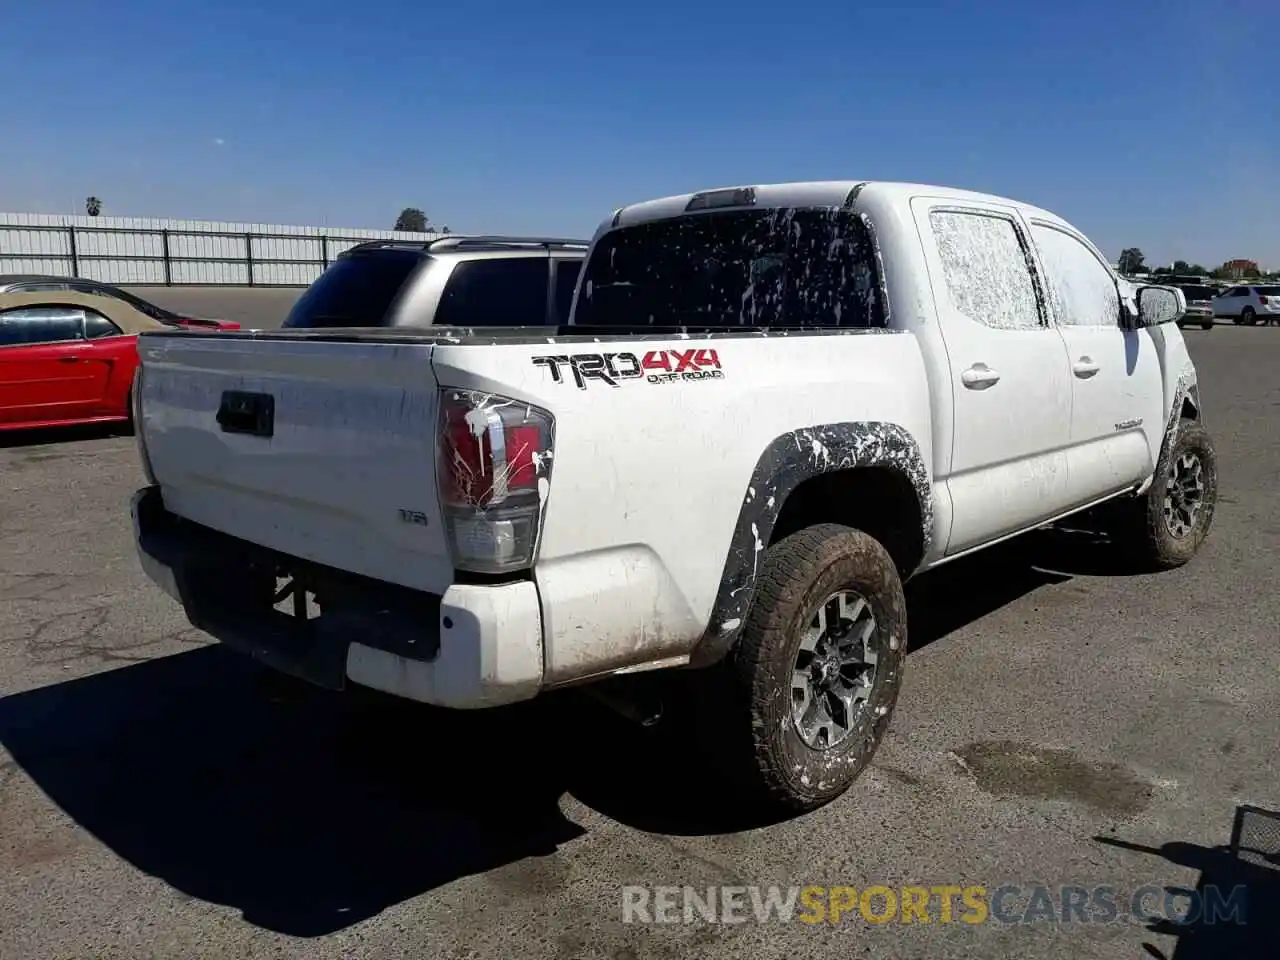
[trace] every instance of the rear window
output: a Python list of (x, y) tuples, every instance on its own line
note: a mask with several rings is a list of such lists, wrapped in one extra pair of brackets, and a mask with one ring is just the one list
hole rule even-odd
[(1260, 295), (1267, 296), (1280, 296), (1280, 285), (1268, 285), (1255, 288)]
[(683, 216), (614, 230), (599, 239), (587, 265), (573, 323), (583, 325), (838, 327), (877, 327), (886, 324), (875, 251), (866, 225), (856, 216), (844, 210), (804, 209), (736, 210)]
[(287, 328), (383, 327), (389, 325), (388, 310), (404, 283), (419, 264), (425, 262), (420, 254), (397, 251), (384, 251), (380, 253), (339, 257), (296, 301), (283, 326)]
[(1193, 285), (1179, 285), (1187, 301), (1201, 301), (1213, 299), (1217, 295), (1217, 291), (1214, 287)]

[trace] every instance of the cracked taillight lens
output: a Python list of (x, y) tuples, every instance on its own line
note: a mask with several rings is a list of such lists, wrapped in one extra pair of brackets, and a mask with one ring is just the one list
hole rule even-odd
[(441, 395), (437, 460), (438, 489), (441, 509), (455, 568), (473, 573), (499, 574), (532, 567), (536, 556), (543, 506), (549, 485), (554, 439), (554, 417), (547, 411), (512, 399), (477, 391), (445, 389)]

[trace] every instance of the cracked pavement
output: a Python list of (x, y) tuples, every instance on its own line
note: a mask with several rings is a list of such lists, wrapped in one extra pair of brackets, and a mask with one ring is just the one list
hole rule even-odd
[(711, 801), (699, 763), (671, 736), (644, 735), (567, 697), (484, 714), (457, 715), (351, 701), (273, 681), (251, 665), (206, 642), (137, 567), (126, 508), (141, 479), (132, 439), (83, 433), (0, 440), (0, 914), (0, 957), (471, 958), (785, 958), (868, 957), (1173, 958), (1277, 956), (1259, 927), (1228, 951), (1218, 930), (1193, 936), (1139, 925), (869, 924), (852, 917), (835, 927), (687, 924), (645, 927), (621, 923), (622, 884), (1030, 884), (1195, 885), (1211, 868), (1240, 805), (1280, 809), (1280, 733), (1276, 481), (1280, 474), (1280, 330), (1224, 327), (1187, 333), (1221, 462), (1221, 500), (1211, 541), (1189, 568), (1160, 576), (1121, 576), (1069, 535), (1037, 536), (920, 579), (909, 587), (913, 645), (897, 715), (873, 766), (844, 798), (805, 819), (757, 827)]

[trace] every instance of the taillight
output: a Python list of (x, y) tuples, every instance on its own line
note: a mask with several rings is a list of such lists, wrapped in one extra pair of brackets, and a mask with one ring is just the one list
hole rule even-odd
[(1259, 300), (1260, 304), (1264, 306), (1268, 305), (1269, 300), (1267, 295), (1259, 295)]
[(455, 567), (470, 572), (495, 574), (530, 568), (536, 557), (544, 501), (549, 484), (554, 441), (554, 418), (548, 411), (514, 400), (476, 391), (444, 389), (441, 396), (437, 464), (439, 497)]

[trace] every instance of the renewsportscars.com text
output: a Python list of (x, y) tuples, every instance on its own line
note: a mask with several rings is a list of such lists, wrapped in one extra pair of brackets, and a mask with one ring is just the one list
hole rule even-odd
[(1153, 884), (1125, 892), (1110, 886), (1061, 886), (1005, 884), (992, 888), (983, 885), (883, 886), (726, 886), (697, 888), (689, 886), (627, 886), (622, 888), (622, 918), (624, 923), (765, 923), (797, 921), (812, 925), (857, 921), (869, 923), (1065, 923), (1168, 922), (1206, 924), (1247, 922), (1247, 889), (1242, 886), (1226, 889), (1208, 886), (1196, 891)]

